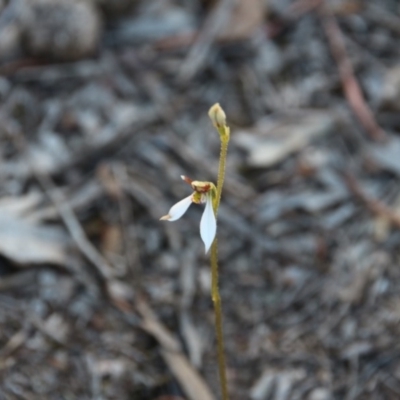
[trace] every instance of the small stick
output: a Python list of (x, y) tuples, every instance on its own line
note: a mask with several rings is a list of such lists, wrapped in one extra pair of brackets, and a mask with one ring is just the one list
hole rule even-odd
[(341, 31), (334, 17), (327, 6), (322, 4), (320, 8), (320, 13), (322, 22), (332, 54), (337, 64), (342, 85), (345, 95), (354, 113), (373, 141), (381, 141), (386, 138), (386, 134), (374, 119), (373, 114), (366, 102), (354, 73), (353, 67), (346, 51), (344, 39)]
[(207, 17), (203, 27), (198, 35), (180, 69), (179, 74), (180, 80), (184, 81), (188, 81), (203, 67), (209, 53), (212, 44), (220, 32), (222, 32), (229, 22), (229, 19), (236, 2), (235, 0), (220, 0)]
[(106, 280), (112, 278), (113, 272), (111, 267), (106, 260), (92, 244), (87, 237), (79, 221), (71, 207), (64, 197), (62, 193), (54, 184), (50, 177), (41, 173), (34, 171), (36, 178), (45, 192), (50, 198), (57, 210), (63, 222), (76, 245), (84, 256), (96, 267), (102, 277)]
[(400, 228), (400, 214), (397, 213), (378, 199), (373, 198), (366, 194), (359, 184), (354, 176), (346, 172), (345, 179), (348, 187), (353, 194), (362, 201), (371, 212), (376, 215), (382, 217), (386, 219), (391, 223), (398, 228)]

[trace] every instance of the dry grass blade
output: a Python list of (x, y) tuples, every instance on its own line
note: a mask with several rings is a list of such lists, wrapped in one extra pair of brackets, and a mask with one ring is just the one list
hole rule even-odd
[(165, 361), (173, 374), (180, 384), (185, 394), (189, 400), (213, 400), (214, 398), (211, 391), (203, 379), (192, 366), (181, 350), (179, 342), (177, 340), (158, 319), (146, 303), (142, 301), (136, 306), (143, 319), (142, 324), (142, 328), (154, 337), (159, 343), (161, 347), (161, 353)]
[(56, 207), (63, 221), (76, 245), (82, 253), (98, 270), (102, 277), (109, 279), (114, 275), (111, 267), (105, 259), (91, 243), (88, 239), (81, 225), (72, 209), (63, 197), (61, 192), (57, 189), (50, 178), (46, 176), (37, 173), (36, 176), (43, 188), (50, 198)]

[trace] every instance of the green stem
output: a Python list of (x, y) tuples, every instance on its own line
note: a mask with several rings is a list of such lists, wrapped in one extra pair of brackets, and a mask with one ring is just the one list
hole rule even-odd
[(224, 183), (226, 164), (227, 153), (228, 147), (229, 139), (225, 139), (227, 140), (221, 140), (221, 145), (219, 163), (218, 175), (217, 186), (217, 192), (216, 199), (214, 207), (215, 214), (217, 218), (217, 216), (220, 202), (222, 193), (222, 188)]
[[(212, 300), (214, 304), (215, 314), (215, 326), (217, 345), (217, 351), (219, 371), (222, 396), (222, 400), (228, 400), (228, 390), (226, 374), (226, 368), (223, 333), (222, 312), (221, 296), (220, 298), (218, 279), (218, 245), (217, 238), (215, 238), (211, 248), (211, 262), (212, 284)], [(221, 135), (221, 147), (219, 165), (217, 187), (217, 192), (214, 204), (214, 208), (215, 216), (217, 217), (221, 197), (225, 174), (226, 161), (229, 138), (230, 137)]]
[(222, 307), (221, 300), (218, 287), (218, 243), (216, 238), (212, 244), (211, 251), (211, 259), (212, 281), (212, 300), (214, 304), (215, 314), (215, 328), (217, 344), (217, 351), (219, 372), (222, 396), (222, 400), (228, 400), (228, 394), (226, 372), (226, 366), (222, 323)]

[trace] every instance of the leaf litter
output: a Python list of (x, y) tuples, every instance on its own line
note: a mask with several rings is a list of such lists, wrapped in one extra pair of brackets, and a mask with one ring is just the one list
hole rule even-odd
[[(1, 398), (208, 399), (218, 395), (209, 271), (197, 230), (201, 207), (191, 207), (184, 224), (161, 227), (158, 220), (176, 200), (187, 195), (178, 175), (198, 176), (201, 180), (215, 180), (218, 144), (205, 112), (217, 100), (223, 105), (233, 130), (218, 230), (229, 386), (232, 399), (317, 400), (398, 398), (400, 392), (398, 347), (400, 274), (399, 263), (399, 141), (397, 48), (399, 9), (390, 1), (345, 2), (287, 1), (196, 1), (112, 2), (96, 1), (82, 7), (92, 23), (68, 35), (69, 21), (54, 25), (60, 5), (71, 15), (81, 9), (78, 2), (35, 1), (32, 5), (19, 1), (0, 2), (0, 142), (0, 342)], [(46, 17), (36, 34), (55, 27), (66, 34), (61, 47), (47, 38), (39, 43), (25, 42), (25, 34), (32, 28), (33, 8), (40, 7)], [(94, 35), (79, 44), (70, 41), (90, 27)]]

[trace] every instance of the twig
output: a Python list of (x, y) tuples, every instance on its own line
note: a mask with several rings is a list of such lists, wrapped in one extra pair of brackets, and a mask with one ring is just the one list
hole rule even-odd
[(384, 27), (385, 29), (389, 29), (396, 33), (396, 34), (400, 34), (400, 18), (390, 11), (386, 10), (382, 7), (372, 4), (367, 4), (366, 10), (366, 14), (367, 18), (368, 18), (374, 22), (378, 23)]
[(342, 85), (345, 95), (354, 113), (371, 138), (376, 141), (380, 141), (386, 138), (385, 133), (375, 120), (371, 111), (364, 98), (358, 82), (355, 77), (353, 67), (346, 51), (344, 39), (341, 31), (334, 17), (327, 6), (321, 4), (320, 11), (321, 19), (330, 47), (333, 56), (337, 64)]
[(134, 222), (130, 230), (128, 227), (127, 222), (133, 220), (133, 211), (128, 201), (125, 191), (121, 182), (123, 179), (127, 175), (125, 166), (120, 164), (113, 164), (111, 167), (112, 178), (114, 182), (116, 190), (114, 197), (117, 199), (122, 230), (125, 256), (129, 271), (133, 276), (133, 285), (137, 294), (142, 290), (141, 279), (141, 273), (143, 269), (139, 254), (139, 246), (137, 234)]
[(142, 319), (141, 327), (155, 338), (161, 346), (161, 354), (164, 360), (180, 384), (185, 394), (189, 400), (213, 400), (215, 399), (211, 391), (203, 379), (190, 363), (182, 351), (179, 341), (167, 329), (161, 322), (143, 299), (138, 298), (136, 302), (136, 308)]
[(186, 81), (190, 80), (202, 67), (206, 59), (213, 41), (214, 41), (219, 33), (223, 31), (230, 19), (230, 16), (236, 1), (234, 0), (220, 0), (207, 18), (202, 29), (197, 38), (187, 55), (183, 63), (179, 72), (179, 76), (181, 80)]
[(110, 265), (92, 244), (88, 239), (84, 231), (75, 214), (69, 204), (64, 198), (62, 192), (57, 188), (55, 186), (51, 178), (43, 174), (35, 172), (36, 177), (45, 192), (49, 197), (55, 206), (62, 220), (76, 245), (82, 253), (97, 269), (103, 278), (110, 279), (114, 274)]
[(400, 215), (394, 211), (382, 202), (366, 194), (359, 184), (354, 176), (346, 172), (345, 179), (348, 187), (354, 195), (360, 199), (372, 213), (384, 218), (391, 222), (395, 226), (400, 229)]

